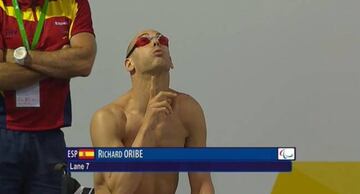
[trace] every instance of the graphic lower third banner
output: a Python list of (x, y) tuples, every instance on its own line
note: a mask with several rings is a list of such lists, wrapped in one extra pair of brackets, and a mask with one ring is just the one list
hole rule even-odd
[(67, 159), (67, 170), (75, 172), (290, 172), (292, 168), (292, 161), (296, 160), (294, 147), (230, 147), (184, 148), (90, 148), (78, 148), (72, 147), (67, 149), (66, 153)]

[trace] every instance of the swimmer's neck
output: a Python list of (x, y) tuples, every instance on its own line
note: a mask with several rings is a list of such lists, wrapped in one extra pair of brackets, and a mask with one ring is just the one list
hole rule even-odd
[(169, 85), (170, 81), (170, 77), (169, 72), (162, 72), (164, 73), (154, 74), (150, 74), (134, 75), (132, 79), (132, 87), (130, 91), (130, 94), (131, 98), (129, 106), (130, 106), (132, 110), (137, 111), (141, 113), (145, 113), (150, 96), (151, 78), (153, 76), (155, 76), (154, 87), (156, 89), (157, 93), (161, 91), (168, 91), (170, 90)]

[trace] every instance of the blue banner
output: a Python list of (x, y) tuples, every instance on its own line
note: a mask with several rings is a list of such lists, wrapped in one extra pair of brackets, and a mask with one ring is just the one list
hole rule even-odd
[[(206, 148), (68, 148), (66, 156), (68, 160), (76, 161), (77, 160), (90, 160), (98, 162), (175, 162), (173, 161), (180, 162), (268, 162), (280, 160), (279, 155), (279, 147), (269, 147), (261, 148), (257, 147), (247, 148), (230, 148), (208, 147)], [(289, 158), (288, 160), (295, 160), (295, 155), (293, 159)], [(286, 152), (282, 155), (286, 156)], [(283, 157), (283, 160), (288, 158)]]
[(67, 170), (75, 172), (194, 172), (287, 172), (291, 171), (292, 161), (295, 160), (295, 148), (291, 148), (285, 147), (281, 148), (277, 147), (217, 147), (195, 148), (98, 148), (94, 147), (76, 148), (72, 147), (67, 149), (66, 153), (67, 159)]
[(120, 162), (122, 163), (104, 162), (79, 161), (77, 162), (69, 162), (67, 168), (68, 171), (77, 172), (290, 172), (292, 169), (292, 164), (290, 161), (272, 162)]

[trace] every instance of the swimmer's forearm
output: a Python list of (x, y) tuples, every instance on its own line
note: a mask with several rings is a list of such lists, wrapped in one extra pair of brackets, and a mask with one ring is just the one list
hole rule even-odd
[(154, 147), (155, 145), (154, 136), (151, 130), (145, 126), (142, 126), (139, 130), (139, 131), (131, 147)]
[(203, 184), (198, 188), (193, 188), (192, 186), (191, 190), (191, 194), (215, 194), (214, 188), (212, 184), (205, 183)]
[(214, 187), (212, 183), (211, 177), (209, 173), (199, 173), (189, 172), (189, 179), (191, 187), (191, 194), (214, 194), (215, 192)]
[(200, 189), (199, 194), (215, 194), (214, 188), (212, 184), (210, 183), (206, 183), (202, 185)]
[(112, 194), (132, 194), (135, 192), (139, 185), (143, 177), (143, 173), (131, 173), (125, 172), (123, 173), (109, 173), (109, 177), (110, 177), (108, 181), (109, 181), (108, 186), (109, 184), (109, 190), (110, 190)]
[[(109, 185), (111, 193), (114, 194), (133, 194), (139, 186), (141, 182), (143, 177), (143, 173), (135, 172), (126, 172), (122, 173), (110, 173), (108, 181), (109, 181), (108, 185)], [(145, 127), (141, 127), (133, 143), (130, 147), (151, 147), (155, 146), (152, 133), (151, 133), (149, 129)]]

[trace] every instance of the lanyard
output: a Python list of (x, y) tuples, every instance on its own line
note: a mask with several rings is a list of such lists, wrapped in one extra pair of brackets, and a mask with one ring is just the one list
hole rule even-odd
[(31, 48), (29, 44), (29, 43), (25, 29), (22, 17), (22, 13), (19, 7), (18, 1), (16, 0), (12, 0), (15, 11), (15, 13), (21, 36), (23, 43), (27, 50), (31, 50), (35, 49), (38, 43), (42, 29), (44, 24), (46, 12), (47, 12), (48, 4), (48, 0), (45, 0), (44, 4), (42, 8), (41, 13), (36, 29), (31, 46)]

